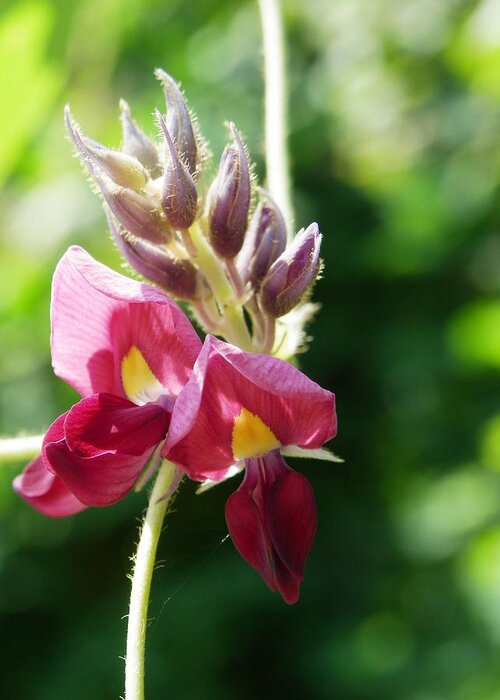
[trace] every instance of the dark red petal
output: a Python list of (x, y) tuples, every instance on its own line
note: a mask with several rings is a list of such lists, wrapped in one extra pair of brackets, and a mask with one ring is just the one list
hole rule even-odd
[(179, 395), (174, 405), (169, 432), (162, 454), (183, 469), (191, 479), (200, 480), (207, 478), (217, 480), (234, 462), (231, 441), (234, 418), (241, 410), (240, 405), (229, 400), (226, 385), (232, 378), (228, 379), (223, 366), (219, 366), (217, 357), (211, 358), (211, 344), (205, 341), (197, 360), (191, 377)]
[(257, 508), (253, 501), (249, 492), (238, 490), (230, 496), (226, 504), (225, 511), (227, 525), (234, 544), (241, 556), (260, 574), (271, 590), (275, 591), (276, 587), (268, 548)]
[(64, 423), (69, 412), (66, 412), (58, 417), (49, 427), (44, 437), (42, 445), (42, 454), (41, 456), (46, 468), (49, 472), (54, 473), (52, 467), (45, 459), (44, 452), (45, 454), (45, 447), (50, 443), (56, 443), (61, 441), (65, 442), (64, 433)]
[(108, 453), (86, 458), (78, 457), (70, 451), (65, 441), (50, 443), (44, 447), (44, 457), (45, 461), (82, 503), (88, 506), (105, 506), (110, 505), (121, 499), (133, 486), (137, 480), (152, 452), (153, 448), (148, 449), (142, 456), (134, 456)]
[(286, 567), (276, 555), (275, 558), (275, 571), (274, 569), (275, 577), (276, 587), (283, 599), (288, 604), (292, 604), (296, 603), (299, 597), (300, 587), (300, 582), (302, 578), (298, 578), (290, 571)]
[(312, 545), (315, 536), (317, 524), (317, 514), (313, 491), (307, 479), (303, 475), (291, 470), (287, 474), (277, 479), (271, 487), (266, 500), (266, 518), (272, 543), (277, 555), (285, 567), (298, 582), (302, 581), (305, 562)]
[(95, 457), (107, 453), (140, 456), (148, 449), (158, 444), (166, 435), (170, 418), (169, 413), (159, 405), (153, 404), (137, 406), (126, 399), (110, 394), (95, 394), (76, 403), (67, 415), (64, 425), (64, 429), (67, 446), (76, 457)]
[(75, 514), (86, 508), (73, 494), (66, 486), (59, 477), (48, 471), (41, 456), (39, 456), (29, 463), (25, 468), (22, 474), (15, 478), (13, 485), (15, 492), (29, 504), (44, 515), (52, 517), (63, 517)]

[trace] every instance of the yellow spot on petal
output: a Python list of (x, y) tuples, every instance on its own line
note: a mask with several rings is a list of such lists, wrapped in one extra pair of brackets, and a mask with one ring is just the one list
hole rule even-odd
[(235, 418), (232, 433), (232, 447), (233, 455), (235, 460), (260, 456), (280, 446), (280, 442), (267, 425), (263, 422), (259, 416), (254, 414), (242, 407), (241, 413)]
[(139, 405), (156, 400), (162, 395), (166, 393), (165, 387), (161, 384), (153, 373), (139, 349), (135, 345), (131, 345), (129, 352), (123, 358), (121, 364), (121, 378), (124, 391), (128, 399)]

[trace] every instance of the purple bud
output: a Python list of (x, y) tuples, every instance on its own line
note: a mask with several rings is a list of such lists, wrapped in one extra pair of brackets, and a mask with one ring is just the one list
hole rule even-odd
[(153, 243), (166, 243), (170, 238), (172, 233), (167, 223), (163, 218), (154, 201), (148, 196), (129, 189), (121, 188), (110, 189), (100, 183), (102, 194), (109, 207), (125, 229), (138, 237), (143, 238)]
[(177, 84), (170, 75), (161, 69), (156, 69), (155, 74), (156, 78), (161, 82), (164, 88), (167, 109), (166, 122), (167, 129), (175, 145), (177, 152), (187, 167), (190, 174), (194, 176), (196, 171), (197, 155), (197, 145), (191, 120), (186, 102)]
[(91, 175), (100, 189), (104, 199), (113, 213), (125, 229), (135, 235), (155, 243), (164, 243), (171, 237), (171, 231), (156, 203), (148, 194), (136, 192), (129, 188), (119, 186), (103, 173), (99, 167), (97, 162), (72, 121), (68, 108), (66, 108), (66, 124), (68, 131), (80, 154), (84, 159)]
[(120, 102), (121, 119), (123, 136), (123, 144), (122, 148), (123, 152), (136, 158), (149, 172), (152, 178), (160, 177), (161, 169), (158, 150), (153, 142), (136, 124), (132, 119), (129, 106), (123, 98)]
[(167, 144), (167, 156), (164, 176), (162, 202), (163, 210), (171, 226), (177, 229), (188, 229), (196, 218), (197, 210), (197, 193), (195, 184), (185, 165), (180, 160), (171, 137), (161, 114), (157, 111), (157, 117)]
[(199, 298), (202, 287), (202, 279), (197, 269), (187, 260), (178, 260), (169, 255), (166, 251), (143, 240), (126, 234), (122, 229), (117, 228), (108, 209), (106, 213), (110, 230), (121, 253), (133, 268), (141, 275), (159, 286), (172, 295), (182, 299), (191, 300)]
[(282, 254), (272, 265), (262, 284), (260, 297), (262, 307), (268, 315), (277, 318), (287, 313), (298, 304), (305, 293), (310, 289), (314, 282), (320, 267), (320, 260), (319, 256), (322, 237), (316, 223), (312, 223), (306, 230), (301, 230)]
[(101, 168), (117, 185), (138, 190), (142, 189), (150, 179), (147, 172), (135, 157), (109, 149), (103, 145), (82, 135), (79, 127), (72, 118), (68, 106), (65, 107), (65, 121), (68, 132), (80, 155), (88, 162)]
[(284, 218), (279, 208), (267, 193), (263, 192), (267, 201), (259, 203), (250, 223), (243, 246), (238, 256), (237, 265), (238, 270), (244, 282), (250, 282), (253, 288), (258, 291), (262, 281), (272, 264), (285, 249), (287, 236)]
[(167, 223), (163, 218), (153, 199), (146, 194), (138, 193), (130, 189), (119, 187), (110, 181), (101, 176), (96, 171), (91, 169), (92, 175), (99, 186), (105, 201), (122, 226), (129, 232), (141, 238), (148, 240), (153, 243), (166, 243), (170, 238), (172, 233)]
[(136, 158), (120, 152), (111, 150), (96, 142), (86, 139), (86, 143), (89, 155), (117, 185), (135, 190), (142, 190), (149, 180), (149, 175)]
[(226, 146), (221, 158), (218, 171), (208, 194), (209, 219), (210, 229), (209, 234), (212, 245), (216, 252), (223, 258), (230, 259), (234, 258), (242, 247), (248, 223), (248, 217), (251, 194), (251, 185), (248, 158), (240, 136), (233, 123), (229, 125), (234, 142)]

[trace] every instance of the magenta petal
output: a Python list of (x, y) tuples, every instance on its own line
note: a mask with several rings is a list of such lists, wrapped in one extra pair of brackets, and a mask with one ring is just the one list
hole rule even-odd
[(334, 394), (322, 388), (294, 366), (284, 361), (267, 355), (245, 352), (236, 347), (209, 336), (206, 342), (210, 345), (211, 357), (219, 356), (225, 363), (224, 389), (227, 401), (231, 398), (239, 401), (251, 412), (257, 414), (279, 439), (282, 445), (297, 445), (301, 447), (320, 447), (336, 434), (337, 425)]
[(64, 428), (64, 424), (69, 412), (69, 410), (57, 418), (49, 427), (44, 437), (42, 447), (42, 460), (44, 461), (45, 465), (49, 472), (54, 473), (54, 471), (51, 466), (46, 460), (44, 455), (46, 446), (50, 444), (62, 442), (65, 443)]
[(101, 393), (90, 396), (75, 404), (67, 415), (64, 425), (64, 430), (67, 446), (76, 457), (94, 457), (108, 453), (118, 453), (127, 455), (142, 456), (147, 449), (155, 446), (165, 437), (171, 415), (160, 406), (155, 404), (147, 404), (143, 406), (137, 406), (126, 399), (110, 394)]
[(227, 500), (225, 508), (226, 522), (233, 542), (240, 555), (260, 574), (271, 590), (276, 591), (276, 586), (274, 582), (273, 568), (270, 558), (268, 547), (256, 505), (252, 499), (250, 492), (243, 490), (237, 490)]
[(316, 533), (317, 523), (317, 514), (313, 490), (308, 481), (304, 476), (290, 469), (287, 474), (277, 479), (272, 485), (266, 499), (266, 519), (272, 543), (277, 555), (285, 567), (296, 581), (302, 581), (305, 562), (312, 545)]
[(61, 441), (56, 443), (50, 443), (44, 446), (44, 457), (45, 461), (82, 503), (88, 506), (108, 506), (119, 500), (131, 490), (137, 480), (154, 448), (148, 449), (142, 456), (134, 456), (118, 454), (104, 454), (93, 457), (85, 458), (78, 457), (71, 452), (65, 442)]
[(265, 355), (246, 352), (208, 335), (190, 379), (177, 399), (173, 410), (170, 428), (163, 454), (184, 469), (192, 479), (213, 478), (213, 473), (227, 468), (235, 461), (232, 449), (232, 432), (235, 419), (241, 412), (242, 407), (260, 418), (283, 446), (292, 445), (311, 448), (320, 447), (336, 433), (335, 397), (287, 362)]
[(52, 332), (51, 343), (54, 371), (84, 396), (97, 392), (106, 392), (123, 395), (120, 373), (120, 362), (133, 344), (137, 347), (160, 383), (165, 384), (167, 392), (176, 394), (187, 379), (201, 346), (199, 339), (181, 308), (161, 291), (117, 273), (97, 262), (81, 248), (72, 246), (59, 262), (54, 275), (52, 290), (51, 313)]
[(241, 410), (239, 404), (228, 399), (227, 382), (232, 380), (225, 375), (223, 362), (211, 353), (211, 345), (206, 339), (195, 365), (190, 379), (181, 392), (174, 405), (168, 436), (162, 454), (187, 472), (190, 478), (201, 481), (206, 478), (217, 480), (234, 462), (231, 444), (231, 437), (234, 418)]
[(13, 486), (16, 493), (31, 506), (46, 516), (55, 517), (63, 517), (75, 514), (86, 508), (73, 494), (59, 478), (47, 470), (40, 455), (29, 463), (25, 468), (22, 474), (15, 478)]

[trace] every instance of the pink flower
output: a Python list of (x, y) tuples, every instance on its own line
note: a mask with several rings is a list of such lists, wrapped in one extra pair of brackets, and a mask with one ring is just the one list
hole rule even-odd
[(53, 423), (44, 438), (41, 457), (36, 458), (14, 482), (15, 491), (29, 503), (46, 515), (63, 516), (75, 513), (87, 506), (106, 506), (122, 498), (133, 486), (153, 452), (166, 436), (174, 401), (191, 374), (201, 343), (189, 321), (180, 308), (161, 291), (123, 276), (96, 262), (82, 248), (72, 247), (62, 258), (54, 274), (51, 309), (51, 346), (54, 371), (84, 397)]
[(230, 534), (238, 551), (258, 572), (272, 590), (278, 590), (286, 602), (294, 603), (298, 598), (305, 562), (313, 541), (316, 529), (316, 508), (312, 489), (306, 478), (289, 468), (279, 452), (318, 456), (318, 449), (337, 432), (334, 395), (323, 389), (290, 364), (265, 355), (247, 353), (208, 335), (191, 376), (175, 403), (168, 436), (161, 452), (186, 472), (192, 479), (219, 481), (230, 474), (235, 465), (247, 468), (241, 487), (230, 496), (226, 505), (226, 518)]

